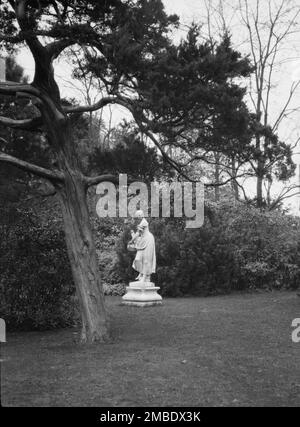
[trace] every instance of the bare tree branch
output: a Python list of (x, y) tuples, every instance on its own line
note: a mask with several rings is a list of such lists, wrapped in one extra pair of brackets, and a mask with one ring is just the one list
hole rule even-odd
[(67, 39), (63, 39), (61, 40), (52, 42), (45, 46), (48, 53), (52, 60), (56, 59), (63, 51), (63, 50), (72, 45), (76, 43), (76, 41), (75, 40)]
[(110, 182), (114, 183), (119, 184), (119, 176), (110, 174), (103, 174), (93, 177), (85, 177), (85, 182), (87, 186), (88, 187), (99, 184), (99, 183), (104, 182)]
[(296, 192), (296, 193), (286, 195), (283, 197), (278, 198), (270, 205), (269, 209), (272, 210), (276, 208), (279, 204), (283, 202), (283, 200), (285, 200), (292, 197), (296, 196), (300, 194), (300, 192)]
[(281, 111), (279, 115), (272, 128), (273, 132), (277, 130), (280, 123), (285, 116), (286, 118), (286, 112), (289, 105), (296, 91), (300, 84), (300, 80), (297, 82), (292, 84), (292, 85), (290, 89), (289, 95), (286, 102)]
[(34, 97), (41, 98), (41, 94), (39, 90), (30, 84), (26, 84), (7, 81), (3, 82), (0, 82), (0, 94), (2, 95), (15, 96), (19, 94), (19, 93), (24, 94), (25, 94), (29, 97), (33, 96)]
[(103, 98), (99, 101), (91, 105), (79, 106), (68, 106), (64, 107), (64, 111), (67, 113), (77, 113), (90, 112), (95, 111), (101, 109), (105, 106), (112, 103), (116, 103), (118, 101), (117, 97), (108, 96)]
[(4, 143), (6, 146), (8, 143), (9, 142), (5, 139), (1, 137), (0, 138), (0, 142)]
[(49, 180), (55, 182), (63, 182), (64, 180), (64, 176), (61, 172), (57, 171), (51, 171), (42, 167), (35, 165), (12, 156), (4, 153), (0, 153), (0, 162), (2, 162), (13, 165), (25, 171)]
[(41, 117), (36, 117), (31, 119), (27, 119), (17, 120), (1, 116), (0, 117), (0, 124), (16, 129), (32, 131), (40, 131), (43, 123)]

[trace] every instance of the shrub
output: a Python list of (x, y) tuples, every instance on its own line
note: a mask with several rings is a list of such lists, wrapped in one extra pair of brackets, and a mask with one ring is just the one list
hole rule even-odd
[[(157, 266), (157, 272), (152, 278), (161, 289), (162, 295), (172, 296), (217, 294), (237, 290), (283, 288), (297, 288), (300, 279), (299, 236), (300, 226), (299, 219), (277, 212), (266, 212), (241, 204), (234, 206), (224, 203), (210, 205), (210, 220), (207, 216), (202, 228), (194, 230), (185, 229), (182, 220), (170, 219), (150, 220), (150, 228), (156, 238)], [(126, 245), (130, 237), (128, 229), (124, 229), (117, 246), (118, 264), (118, 271), (122, 279), (126, 282), (132, 278), (134, 273), (131, 266), (133, 255), (126, 250)]]
[(111, 284), (109, 285), (104, 283), (103, 286), (104, 293), (105, 295), (114, 296), (123, 296), (125, 293), (125, 289), (126, 287), (124, 283), (119, 283)]
[[(60, 221), (51, 221), (44, 218), (42, 222), (30, 211), (21, 210), (14, 217), (14, 221), (8, 221), (12, 217), (11, 213), (6, 218), (2, 214), (0, 250), (0, 316), (5, 319), (10, 330), (40, 330), (51, 329), (73, 325), (79, 321), (78, 306), (66, 249), (64, 235)], [(114, 246), (120, 233), (123, 220), (107, 218), (103, 219), (92, 218), (98, 258), (104, 292), (107, 295), (123, 295), (126, 287), (122, 283), (116, 267), (117, 257)]]
[(99, 263), (99, 269), (101, 273), (101, 278), (103, 285), (113, 285), (118, 283), (122, 280), (117, 270), (116, 263), (117, 265), (117, 256), (114, 250), (97, 250), (98, 259)]
[(77, 317), (77, 307), (74, 287), (65, 246), (63, 231), (57, 229), (52, 223), (41, 225), (32, 221), (30, 212), (24, 214), (23, 221), (11, 227), (1, 224), (1, 231), (5, 234), (5, 238), (0, 241), (0, 316), (6, 320), (9, 329), (39, 330), (57, 328), (72, 325)]
[(226, 233), (226, 238), (232, 242), (236, 258), (240, 266), (240, 280), (243, 288), (290, 288), (295, 289), (298, 285), (300, 276), (299, 253), (299, 235), (300, 227), (299, 218), (290, 216), (277, 211), (272, 212), (266, 211), (262, 211), (249, 207), (241, 206), (234, 209), (228, 209), (230, 216), (229, 226)]

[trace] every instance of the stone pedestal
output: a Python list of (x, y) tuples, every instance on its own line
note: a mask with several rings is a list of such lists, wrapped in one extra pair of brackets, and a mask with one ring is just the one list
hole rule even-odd
[(146, 306), (162, 305), (162, 297), (156, 292), (161, 288), (155, 286), (153, 282), (134, 281), (136, 282), (130, 282), (126, 289), (126, 294), (122, 298), (122, 305), (130, 305), (143, 307)]

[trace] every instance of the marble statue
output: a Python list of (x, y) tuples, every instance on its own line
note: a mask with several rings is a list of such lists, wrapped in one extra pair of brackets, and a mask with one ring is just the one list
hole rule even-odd
[(162, 297), (157, 292), (160, 288), (155, 286), (153, 282), (151, 282), (151, 274), (155, 273), (156, 269), (156, 263), (155, 240), (153, 235), (149, 230), (149, 225), (146, 219), (145, 219), (143, 211), (138, 210), (135, 215), (136, 231), (131, 230), (131, 239), (127, 246), (128, 250), (136, 252), (132, 267), (139, 273), (134, 282), (130, 282), (129, 286), (126, 287), (126, 294), (122, 297), (123, 301), (123, 304), (141, 306), (160, 305), (162, 302)]
[(155, 240), (153, 234), (149, 230), (149, 225), (147, 221), (144, 217), (143, 211), (140, 210), (135, 213), (135, 218), (141, 220), (137, 226), (137, 232), (131, 231), (131, 240), (128, 244), (136, 249), (136, 255), (132, 265), (135, 270), (139, 273), (135, 280), (145, 282), (151, 282), (151, 274), (156, 272), (156, 263)]

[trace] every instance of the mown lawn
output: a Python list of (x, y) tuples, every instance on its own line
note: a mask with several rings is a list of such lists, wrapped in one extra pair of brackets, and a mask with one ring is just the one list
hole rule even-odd
[(169, 406), (300, 406), (300, 345), (291, 341), (291, 321), (300, 315), (300, 299), (295, 293), (273, 292), (273, 293), (233, 295), (221, 297), (165, 299), (162, 307), (141, 308), (121, 306), (119, 297), (108, 298), (112, 319), (114, 338), (112, 343), (83, 347), (75, 344), (76, 330), (65, 330), (37, 333), (8, 333), (8, 342), (2, 346), (3, 357), (7, 360), (2, 365), (2, 405), (7, 406)]

